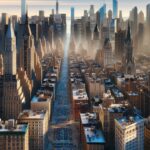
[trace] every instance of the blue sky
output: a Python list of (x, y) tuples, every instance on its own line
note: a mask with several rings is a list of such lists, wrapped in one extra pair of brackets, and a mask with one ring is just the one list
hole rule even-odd
[[(88, 10), (91, 3), (95, 5), (95, 10), (96, 10), (105, 2), (107, 5), (107, 10), (112, 8), (112, 0), (59, 0), (60, 2), (60, 11), (68, 14), (69, 16), (70, 12), (70, 7), (73, 6), (75, 7), (76, 12), (76, 16), (80, 16), (83, 14), (83, 10), (86, 9)], [(45, 14), (48, 15), (50, 14), (52, 8), (55, 8), (55, 0), (27, 0), (29, 7), (29, 14), (31, 15), (38, 14), (38, 10), (45, 10)], [(130, 10), (135, 6), (136, 6), (139, 8), (139, 12), (142, 9), (145, 14), (145, 9), (147, 4), (150, 3), (150, 0), (118, 0), (119, 4), (119, 10), (122, 10), (123, 12), (123, 16), (126, 17), (128, 16)], [(20, 1), (22, 0), (0, 0), (0, 13), (3, 12), (7, 12), (10, 14), (15, 14), (20, 15)]]

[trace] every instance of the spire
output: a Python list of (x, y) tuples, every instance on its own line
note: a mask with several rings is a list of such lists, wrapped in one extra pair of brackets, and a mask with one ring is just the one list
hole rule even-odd
[(13, 27), (12, 22), (12, 20), (10, 16), (8, 28), (6, 34), (6, 38), (14, 38), (15, 36)]
[(31, 30), (29, 24), (28, 11), (28, 6), (27, 9), (25, 21), (25, 26), (24, 30), (25, 28), (24, 32), (24, 36), (27, 35), (28, 36), (32, 35)]
[(130, 43), (131, 39), (131, 34), (130, 25), (128, 21), (128, 27), (126, 40), (128, 42), (129, 41)]

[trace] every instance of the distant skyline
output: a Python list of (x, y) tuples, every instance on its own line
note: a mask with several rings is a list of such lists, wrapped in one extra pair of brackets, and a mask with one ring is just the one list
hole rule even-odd
[[(59, 0), (60, 6), (60, 12), (65, 13), (67, 13), (68, 16), (70, 16), (70, 7), (75, 7), (75, 16), (78, 17), (82, 16), (85, 9), (88, 10), (89, 10), (91, 4), (93, 4), (95, 7), (95, 11), (99, 9), (102, 5), (105, 2), (107, 6), (107, 10), (112, 9), (112, 0), (72, 0)], [(51, 12), (51, 8), (55, 9), (56, 0), (27, 0), (29, 9), (29, 15), (38, 15), (38, 10), (43, 10), (45, 11), (45, 15), (48, 16)], [(118, 10), (122, 10), (123, 12), (123, 17), (128, 17), (129, 15), (129, 11), (135, 6), (139, 7), (138, 8), (138, 11), (142, 10), (144, 13), (145, 15), (146, 10), (146, 6), (150, 1), (148, 0), (118, 0)], [(21, 0), (0, 0), (0, 13), (5, 12), (6, 12), (11, 15), (14, 14), (20, 16), (21, 12)]]

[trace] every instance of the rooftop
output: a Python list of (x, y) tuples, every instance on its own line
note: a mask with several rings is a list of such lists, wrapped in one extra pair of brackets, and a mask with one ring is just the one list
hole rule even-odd
[(108, 109), (109, 112), (112, 113), (123, 113), (127, 110), (126, 109), (122, 104), (114, 104), (110, 105), (110, 107)]
[(28, 126), (27, 124), (17, 124), (16, 121), (15, 123), (13, 119), (11, 119), (9, 120), (4, 122), (0, 121), (0, 136), (3, 135), (14, 135), (18, 134), (21, 135), (19, 134), (23, 135), (27, 132)]
[(39, 111), (25, 110), (21, 113), (20, 114), (18, 118), (21, 119), (44, 119), (46, 112), (45, 110)]
[(101, 130), (97, 129), (94, 127), (84, 127), (84, 131), (86, 139), (86, 142), (89, 144), (105, 144), (105, 139), (103, 134)]
[(80, 113), (81, 121), (82, 125), (84, 126), (88, 126), (96, 124), (98, 124), (98, 120), (97, 115), (96, 113)]
[(131, 125), (139, 122), (144, 121), (143, 117), (142, 117), (139, 115), (138, 115), (134, 114), (136, 115), (126, 116), (125, 116), (119, 119), (116, 119), (118, 123), (119, 123), (122, 128), (124, 128)]
[(33, 97), (31, 101), (31, 103), (42, 102), (46, 102), (50, 101), (51, 97), (43, 94), (39, 94), (41, 95), (35, 96)]

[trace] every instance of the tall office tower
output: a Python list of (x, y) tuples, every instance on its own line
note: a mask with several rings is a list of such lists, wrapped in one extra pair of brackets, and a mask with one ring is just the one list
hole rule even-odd
[(147, 36), (147, 41), (146, 41), (149, 46), (150, 40), (150, 4), (148, 4), (146, 8), (146, 32), (147, 30), (146, 38)]
[(119, 19), (122, 20), (123, 20), (122, 11), (120, 9), (119, 14)]
[(71, 7), (71, 21), (73, 22), (75, 18), (75, 8), (73, 7)]
[(71, 36), (75, 35), (74, 34), (74, 23), (75, 15), (75, 11), (74, 7), (71, 7)]
[(106, 38), (104, 42), (103, 51), (102, 57), (103, 61), (102, 63), (104, 67), (106, 67), (112, 65), (113, 61), (112, 48), (111, 42), (110, 42), (109, 38)]
[(146, 8), (146, 17), (147, 27), (150, 26), (150, 4), (148, 4)]
[(39, 12), (39, 17), (40, 21), (43, 21), (45, 16), (44, 13), (43, 9), (42, 11), (41, 9)]
[(131, 29), (133, 37), (135, 37), (137, 33), (138, 23), (138, 8), (136, 7), (134, 7), (131, 12), (131, 21), (130, 19), (131, 23)]
[(3, 56), (1, 54), (0, 56), (0, 75), (3, 75), (4, 71)]
[(19, 114), (22, 110), (22, 105), (24, 101), (24, 95), (22, 91), (22, 88), (20, 84), (20, 81), (17, 74), (16, 73), (16, 39), (12, 25), (11, 19), (10, 21), (7, 32), (6, 31), (5, 48), (3, 55), (4, 59), (4, 72), (2, 88), (2, 118), (4, 119), (8, 119), (13, 118), (17, 119), (17, 118)]
[(113, 0), (113, 16), (114, 20), (116, 18), (118, 18), (118, 0)]
[(143, 23), (139, 23), (138, 28), (138, 51), (141, 52), (142, 52), (144, 43), (144, 30), (145, 32), (144, 28), (144, 24)]
[(56, 14), (59, 14), (59, 4), (58, 0), (56, 0)]
[(25, 21), (25, 19), (27, 10), (26, 6), (27, 8), (26, 0), (21, 0), (21, 19), (23, 24)]
[(90, 16), (94, 15), (94, 5), (91, 5), (90, 7), (90, 11), (89, 12)]
[(4, 74), (12, 75), (16, 75), (16, 70), (17, 72), (16, 65), (16, 39), (14, 31), (12, 24), (11, 18), (10, 20), (6, 34), (5, 40), (5, 44), (4, 59)]
[(138, 23), (144, 23), (144, 15), (143, 11), (140, 11), (138, 17)]
[(129, 114), (128, 116), (125, 116), (119, 119), (115, 119), (115, 150), (134, 150), (132, 149), (139, 150), (144, 150), (144, 119), (140, 116), (136, 114), (132, 115)]
[(104, 4), (99, 10), (99, 18), (100, 16), (99, 22), (100, 20), (99, 24), (100, 26), (103, 25), (105, 19), (106, 13), (106, 4)]
[(5, 121), (5, 122), (0, 120), (0, 146), (1, 150), (29, 150), (29, 137), (28, 133), (29, 135), (28, 125), (26, 124), (20, 124), (16, 123), (12, 118), (11, 120)]
[(112, 20), (112, 14), (113, 16), (112, 11), (113, 10), (109, 10), (108, 13), (108, 21), (111, 22)]
[(21, 113), (20, 114), (18, 120), (19, 123), (28, 123), (29, 127), (29, 149), (34, 150), (44, 150), (46, 149), (45, 145), (46, 147), (46, 134), (48, 130), (48, 112), (46, 111), (37, 111), (25, 110)]
[(133, 44), (131, 38), (130, 26), (128, 23), (127, 37), (126, 35), (125, 44), (125, 57), (123, 63), (124, 61), (124, 69), (126, 70), (124, 70), (126, 74), (134, 74), (136, 72), (135, 68), (135, 64), (133, 54)]
[(21, 60), (20, 59), (21, 63), (21, 66), (24, 71), (26, 71), (27, 75), (30, 80), (32, 80), (33, 75), (34, 71), (34, 51), (35, 53), (34, 39), (32, 35), (28, 20), (28, 14), (26, 14), (26, 17), (24, 27), (23, 36), (21, 40), (22, 40), (21, 43), (21, 45), (22, 47), (20, 56)]
[(2, 13), (1, 20), (2, 34), (2, 40), (0, 45), (0, 49), (1, 53), (2, 53), (5, 47), (5, 34), (6, 28), (9, 22), (9, 17), (7, 13)]
[(115, 55), (118, 59), (122, 59), (122, 55), (124, 52), (124, 47), (125, 35), (125, 31), (121, 30), (119, 30), (119, 31), (115, 33)]

